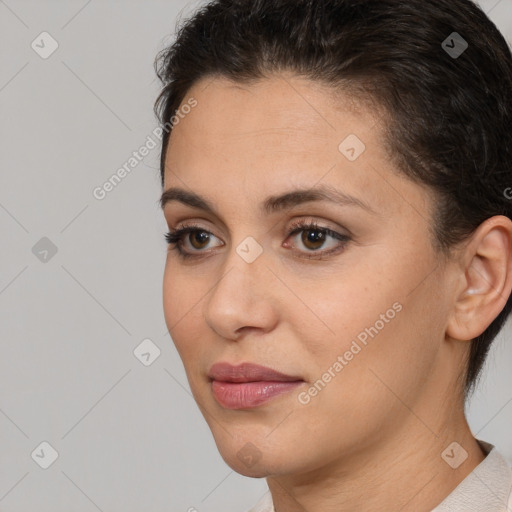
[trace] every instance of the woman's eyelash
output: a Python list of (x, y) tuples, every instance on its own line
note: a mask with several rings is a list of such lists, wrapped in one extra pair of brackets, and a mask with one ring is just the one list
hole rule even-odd
[(168, 244), (175, 245), (182, 241), (185, 235), (191, 232), (198, 231), (202, 231), (210, 233), (203, 229), (198, 226), (192, 225), (193, 226), (188, 226), (177, 230), (171, 231), (165, 234), (165, 238)]
[[(348, 235), (338, 233), (326, 227), (319, 226), (316, 222), (312, 222), (298, 221), (291, 226), (286, 239), (302, 231), (314, 231), (322, 233), (342, 242), (334, 249), (321, 251), (311, 251), (311, 256), (301, 256), (306, 258), (311, 259), (337, 252), (345, 246), (351, 239)], [(206, 233), (208, 235), (212, 235), (212, 233), (196, 224), (187, 225), (179, 229), (166, 233), (165, 238), (170, 247), (170, 250), (177, 250), (180, 257), (184, 259), (188, 258), (201, 257), (201, 253), (206, 251), (196, 251), (197, 255), (183, 250), (184, 239), (188, 234), (198, 232)]]

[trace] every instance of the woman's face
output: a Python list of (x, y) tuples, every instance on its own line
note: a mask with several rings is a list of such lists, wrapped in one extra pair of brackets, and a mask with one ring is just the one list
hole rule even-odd
[[(312, 470), (392, 444), (399, 446), (400, 430), (426, 435), (425, 422), (435, 429), (437, 411), (432, 407), (455, 378), (446, 369), (444, 334), (451, 303), (448, 267), (438, 261), (430, 240), (432, 204), (426, 189), (400, 176), (384, 149), (381, 123), (375, 113), (306, 80), (290, 75), (278, 75), (244, 87), (221, 78), (206, 79), (193, 86), (183, 104), (193, 98), (198, 102), (174, 127), (167, 152), (164, 191), (177, 188), (200, 197), (212, 210), (179, 194), (168, 195), (163, 209), (170, 231), (193, 225), (196, 232), (182, 236), (182, 249), (190, 258), (182, 258), (176, 249), (168, 252), (163, 285), (165, 320), (185, 367), (191, 390), (211, 429), (220, 452), (228, 464), (242, 474), (259, 477)], [(270, 373), (247, 367), (247, 363), (265, 367), (290, 377), (286, 383)], [(221, 371), (212, 382), (212, 366), (220, 363)], [(300, 190), (304, 195), (286, 196)]]

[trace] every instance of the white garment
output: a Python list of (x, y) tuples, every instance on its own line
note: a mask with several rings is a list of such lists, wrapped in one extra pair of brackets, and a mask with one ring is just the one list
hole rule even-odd
[[(512, 512), (512, 469), (504, 458), (493, 445), (484, 441), (477, 440), (487, 455), (485, 459), (439, 504), (430, 512)], [(275, 512), (270, 491), (267, 492), (260, 501), (247, 512)]]

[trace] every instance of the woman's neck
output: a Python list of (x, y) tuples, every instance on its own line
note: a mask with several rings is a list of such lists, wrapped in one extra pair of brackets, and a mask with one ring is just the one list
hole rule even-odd
[(372, 511), (429, 512), (446, 498), (469, 473), (485, 458), (485, 454), (472, 434), (462, 411), (455, 423), (452, 419), (451, 427), (441, 426), (433, 434), (415, 415), (411, 415), (409, 424), (403, 426), (392, 438), (347, 457), (342, 457), (314, 471), (297, 475), (271, 476), (267, 478), (276, 512), (359, 512)]

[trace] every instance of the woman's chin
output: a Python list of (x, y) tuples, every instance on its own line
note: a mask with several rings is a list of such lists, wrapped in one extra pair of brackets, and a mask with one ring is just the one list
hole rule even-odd
[(289, 465), (291, 453), (288, 457), (283, 452), (284, 446), (275, 445), (271, 443), (261, 435), (242, 435), (236, 434), (232, 437), (214, 431), (214, 436), (218, 451), (228, 466), (238, 473), (248, 477), (259, 478), (266, 477), (272, 474), (288, 472), (285, 466)]
[(247, 446), (238, 451), (226, 450), (221, 451), (221, 455), (227, 465), (231, 467), (236, 472), (244, 476), (254, 478), (265, 478), (271, 475), (286, 473), (286, 468), (274, 457), (270, 458), (264, 455), (253, 451), (253, 447)]

